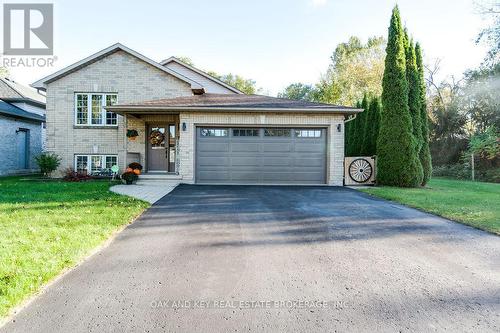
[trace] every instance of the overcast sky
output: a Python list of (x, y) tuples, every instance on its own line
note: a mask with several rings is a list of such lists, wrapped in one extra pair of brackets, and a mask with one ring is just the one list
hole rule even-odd
[[(387, 30), (394, 1), (370, 0), (252, 0), (240, 1), (236, 0), (130, 1), (54, 1), (55, 54), (57, 58), (54, 68), (21, 68), (11, 69), (12, 78), (27, 85), (116, 42), (120, 42), (154, 60), (159, 61), (173, 55), (190, 57), (198, 68), (224, 73), (236, 73), (255, 80), (265, 93), (274, 95), (292, 82), (315, 83), (328, 66), (329, 58), (337, 44), (348, 40), (350, 36), (358, 36), (364, 41), (369, 37), (375, 35), (387, 36)], [(442, 58), (442, 74), (460, 76), (465, 69), (477, 66), (485, 55), (485, 47), (475, 45), (474, 40), (480, 28), (486, 24), (477, 13), (472, 0), (400, 0), (399, 5), (403, 20), (414, 38), (422, 44), (427, 62), (437, 58)], [(6, 1), (10, 3), (27, 1)]]

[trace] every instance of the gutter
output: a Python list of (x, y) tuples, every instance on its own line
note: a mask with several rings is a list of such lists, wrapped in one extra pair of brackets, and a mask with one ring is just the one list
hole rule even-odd
[(341, 108), (329, 109), (331, 108), (263, 108), (231, 107), (204, 107), (200, 106), (192, 107), (183, 107), (147, 106), (143, 106), (134, 105), (130, 106), (109, 106), (104, 109), (117, 113), (121, 112), (125, 113), (133, 111), (136, 112), (161, 111), (172, 112), (180, 112), (191, 111), (200, 112), (202, 111), (227, 113), (238, 112), (248, 112), (252, 113), (265, 112), (275, 112), (280, 113), (284, 112), (289, 113), (307, 113), (316, 114), (320, 113), (325, 114), (345, 114), (354, 115), (364, 111), (363, 109)]

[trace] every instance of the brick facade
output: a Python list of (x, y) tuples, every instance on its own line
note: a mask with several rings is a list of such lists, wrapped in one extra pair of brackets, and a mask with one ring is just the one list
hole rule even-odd
[(46, 149), (59, 155), (62, 159), (60, 167), (55, 176), (61, 176), (63, 171), (69, 167), (73, 167), (74, 154), (116, 154), (121, 168), (125, 167), (126, 161), (127, 142), (126, 135), (126, 125), (123, 117), (118, 116), (118, 126), (111, 128), (102, 128), (79, 126), (75, 126), (75, 92), (118, 93), (118, 103), (128, 103), (149, 100), (193, 95), (189, 84), (170, 75), (123, 51), (118, 51), (63, 77), (47, 85), (47, 134)]

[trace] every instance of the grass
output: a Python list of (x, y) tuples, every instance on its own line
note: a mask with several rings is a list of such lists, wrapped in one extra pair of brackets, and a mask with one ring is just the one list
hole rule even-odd
[(436, 178), (431, 180), (426, 188), (410, 189), (406, 188), (384, 187), (376, 187), (359, 189), (362, 191), (385, 199), (394, 201), (438, 215), (462, 223), (484, 230), (500, 235), (500, 184), (465, 181), (461, 181), (441, 178)]
[(121, 227), (132, 221), (136, 217), (147, 207), (147, 203), (109, 192), (110, 181), (94, 181), (75, 183), (56, 181), (44, 181), (16, 177), (0, 178), (0, 318), (6, 316), (11, 309), (41, 289), (41, 287), (67, 268), (72, 267), (108, 238)]

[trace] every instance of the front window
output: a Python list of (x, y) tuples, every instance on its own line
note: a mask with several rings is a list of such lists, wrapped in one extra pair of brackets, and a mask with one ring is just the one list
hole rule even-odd
[(107, 175), (111, 174), (111, 167), (118, 164), (117, 155), (75, 155), (75, 171), (81, 173), (85, 173), (91, 175)]
[(106, 111), (105, 107), (113, 105), (117, 103), (117, 94), (89, 93), (77, 93), (75, 96), (75, 109), (76, 125), (105, 126), (117, 126), (117, 116), (115, 113)]

